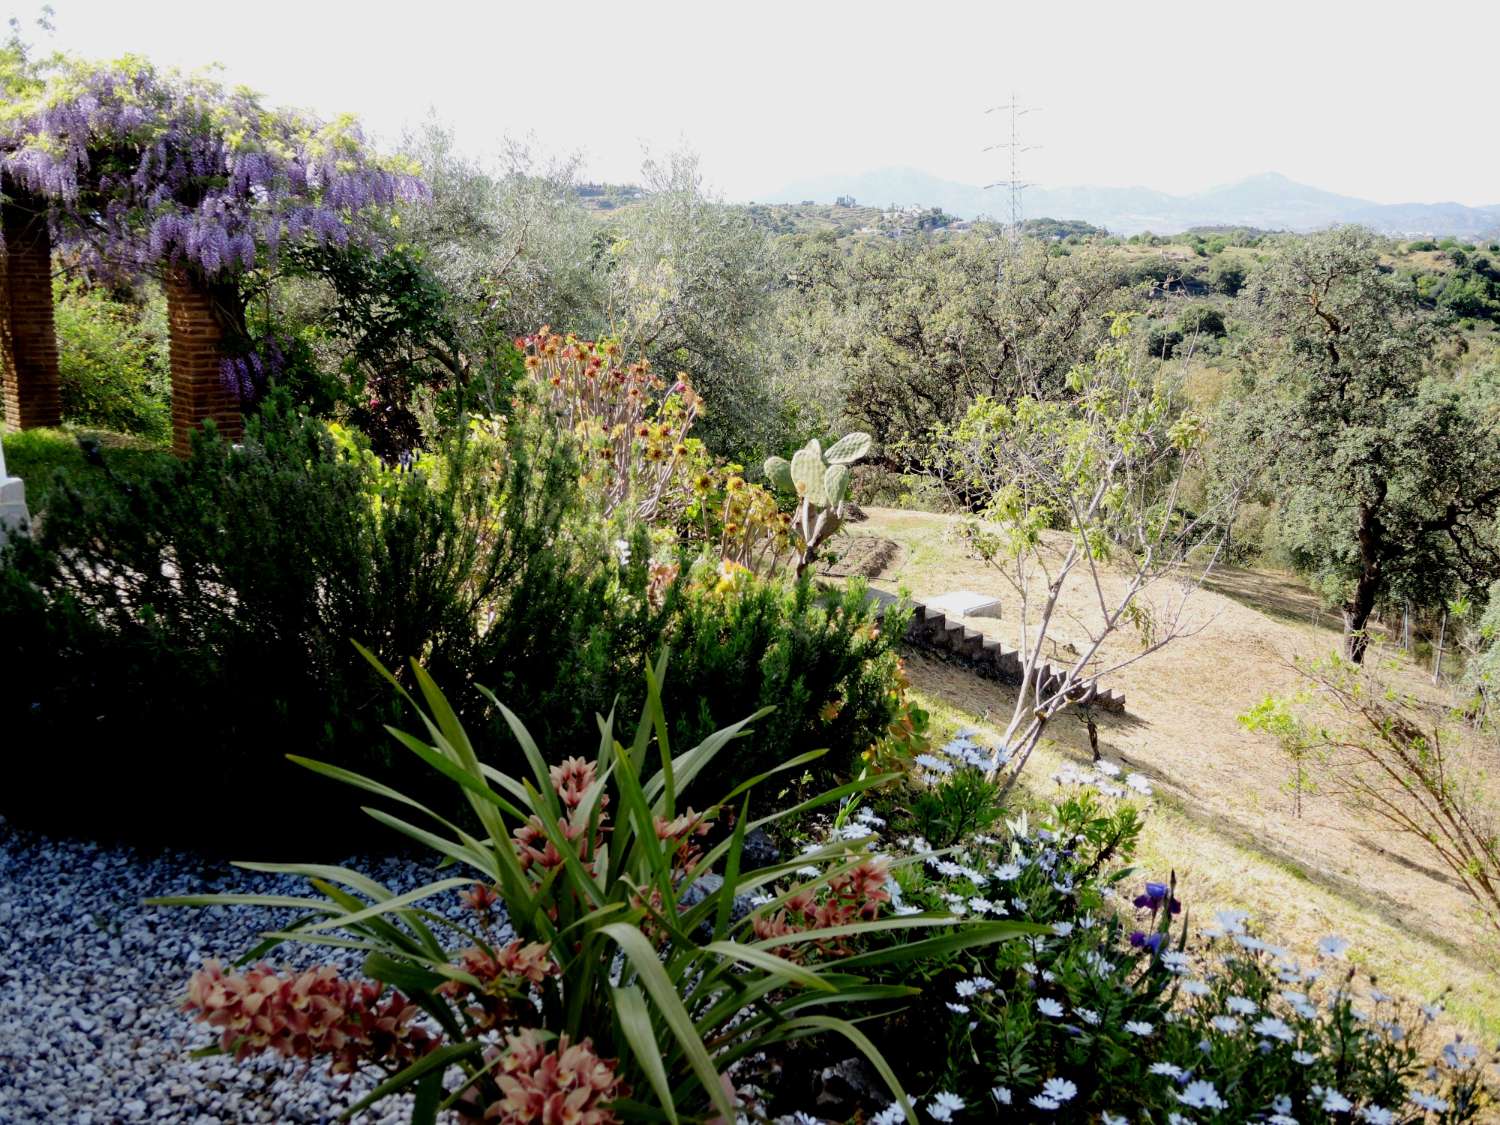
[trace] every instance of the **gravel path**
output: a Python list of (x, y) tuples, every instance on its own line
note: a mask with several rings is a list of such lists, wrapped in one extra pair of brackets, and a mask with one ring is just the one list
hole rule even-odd
[[(59, 840), (16, 829), (0, 818), (0, 1123), (67, 1122), (88, 1125), (122, 1122), (326, 1122), (370, 1087), (368, 1082), (330, 1078), (322, 1068), (265, 1056), (239, 1065), (224, 1057), (189, 1059), (188, 1052), (213, 1043), (214, 1035), (178, 1011), (188, 977), (206, 958), (234, 959), (255, 943), (257, 934), (287, 919), (263, 908), (149, 908), (140, 901), (153, 895), (228, 892), (300, 893), (302, 880), (247, 872), (185, 853), (152, 851)], [(399, 892), (434, 878), (432, 872), (410, 859), (344, 860)], [(337, 960), (340, 951), (284, 946), (270, 958), (278, 966)], [(391, 1101), (373, 1121), (404, 1121), (406, 1106)], [(463, 910), (455, 897), (441, 905), (458, 915)]]

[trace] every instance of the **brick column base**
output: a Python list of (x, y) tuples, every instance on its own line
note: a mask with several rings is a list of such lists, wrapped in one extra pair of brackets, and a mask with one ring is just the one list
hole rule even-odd
[(0, 391), (3, 395), (6, 426), (15, 429), (59, 425), (61, 418), (58, 354), (53, 313), (50, 235), (43, 206), (18, 195), (8, 182), (3, 186), (12, 199), (0, 205), (0, 232), (4, 253), (0, 260)]
[(210, 286), (194, 273), (180, 266), (169, 271), (165, 279), (168, 310), (172, 389), (173, 452), (184, 458), (190, 451), (191, 433), (206, 419), (213, 419), (219, 432), (227, 438), (238, 439), (243, 431), (239, 397), (222, 379), (221, 366), (226, 338), (232, 329), (225, 330), (240, 313), (238, 292), (226, 287)]

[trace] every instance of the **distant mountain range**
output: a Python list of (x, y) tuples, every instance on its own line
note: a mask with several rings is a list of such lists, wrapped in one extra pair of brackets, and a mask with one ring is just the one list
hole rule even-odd
[[(1479, 237), (1500, 232), (1500, 205), (1472, 207), (1452, 202), (1381, 204), (1305, 186), (1276, 173), (1267, 173), (1194, 194), (1176, 195), (1141, 187), (1030, 187), (1024, 194), (1024, 211), (1028, 218), (1080, 219), (1125, 235), (1148, 231), (1169, 235), (1196, 226), (1249, 226), (1263, 229), (1304, 231), (1353, 222), (1390, 234)], [(860, 204), (937, 207), (960, 217), (1009, 216), (1009, 198), (1005, 188), (986, 189), (949, 181), (909, 168), (889, 168), (851, 176), (829, 176), (792, 184), (759, 203), (832, 202), (840, 196), (852, 196)]]

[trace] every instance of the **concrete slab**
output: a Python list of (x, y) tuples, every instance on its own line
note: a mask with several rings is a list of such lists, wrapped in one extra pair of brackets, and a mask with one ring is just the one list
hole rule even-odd
[(29, 526), (29, 515), (25, 500), (24, 485), (20, 478), (9, 476), (5, 468), (3, 447), (0, 447), (0, 542), (4, 541), (8, 529)]
[(969, 591), (958, 591), (941, 595), (936, 598), (925, 599), (925, 603), (929, 608), (938, 610), (950, 617), (993, 617), (997, 618), (1001, 616), (1001, 604), (999, 600), (988, 595)]

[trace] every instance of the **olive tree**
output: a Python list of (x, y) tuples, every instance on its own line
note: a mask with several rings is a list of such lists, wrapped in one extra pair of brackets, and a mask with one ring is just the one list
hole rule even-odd
[(629, 354), (643, 354), (661, 367), (683, 368), (715, 410), (699, 424), (705, 441), (715, 452), (736, 456), (774, 451), (785, 445), (781, 406), (770, 392), (770, 382), (759, 343), (769, 326), (775, 270), (769, 235), (752, 223), (744, 208), (724, 204), (706, 191), (695, 155), (681, 151), (661, 159), (647, 158), (643, 167), (644, 198), (637, 204), (620, 210), (612, 224), (605, 259), (607, 273), (606, 320)]
[(1102, 246), (1084, 245), (1065, 257), (1050, 257), (1044, 245), (1029, 240), (1018, 250), (976, 237), (940, 242), (908, 239), (867, 243), (846, 256), (816, 239), (799, 244), (787, 264), (789, 299), (776, 337), (803, 386), (812, 388), (822, 401), (837, 397), (846, 420), (872, 433), (888, 452), (958, 420), (979, 394), (1010, 403), (1022, 395), (1048, 396), (1058, 391), (1072, 366), (1087, 360), (1107, 338), (1110, 310), (1130, 307), (1132, 295), (1122, 288), (1122, 272)]
[(442, 280), (462, 318), (514, 338), (534, 331), (545, 322), (591, 337), (605, 333), (605, 283), (601, 266), (604, 238), (602, 227), (583, 207), (575, 192), (579, 162), (576, 156), (541, 157), (524, 141), (508, 139), (497, 162), (488, 165), (458, 150), (451, 132), (435, 122), (407, 136), (403, 148), (421, 167), (432, 192), (429, 204), (402, 213), (402, 234), (421, 251), (427, 266)]

